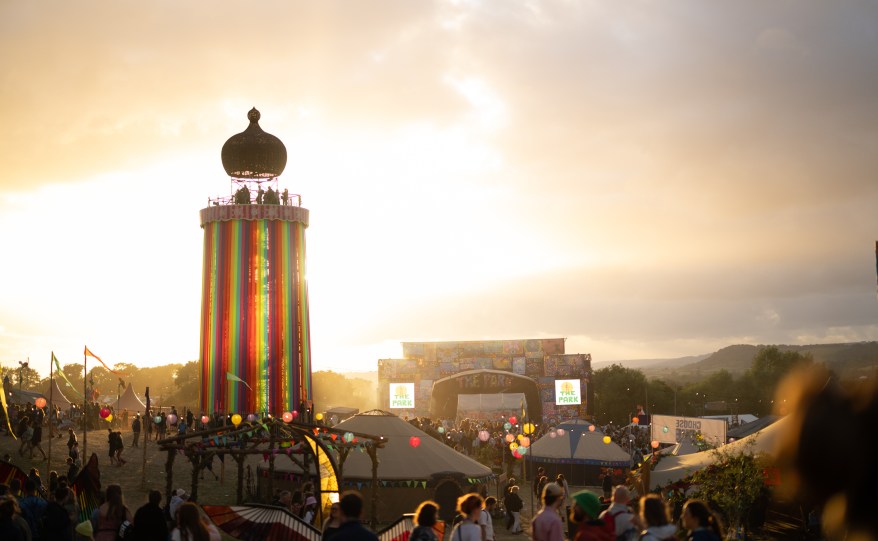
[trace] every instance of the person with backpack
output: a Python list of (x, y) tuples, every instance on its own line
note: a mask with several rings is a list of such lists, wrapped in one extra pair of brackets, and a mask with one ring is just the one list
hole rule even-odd
[(639, 529), (634, 523), (635, 516), (628, 504), (630, 501), (630, 491), (623, 484), (615, 487), (612, 496), (612, 504), (608, 509), (601, 513), (599, 518), (612, 524), (614, 528), (615, 535), (617, 541), (632, 541), (637, 539), (639, 535)]
[(520, 513), (523, 507), (523, 502), (518, 493), (519, 489), (519, 485), (513, 485), (504, 499), (504, 505), (507, 510), (513, 516), (513, 521), (510, 532), (513, 533), (521, 533), (522, 531)]
[(494, 531), (492, 514), (497, 502), (495, 497), (490, 496), (484, 499), (484, 507), (481, 511), (479, 516), (478, 523), (483, 531), (482, 541), (495, 541), (496, 537)]
[(481, 495), (470, 493), (472, 494), (465, 494), (458, 499), (458, 511), (464, 518), (453, 528), (449, 541), (484, 541), (482, 529), (478, 523), (478, 518), (480, 513), (483, 508), (483, 501)]
[(689, 530), (688, 541), (720, 541), (723, 537), (723, 532), (721, 523), (704, 501), (700, 500), (690, 499), (684, 504), (681, 519), (682, 524), (685, 529)]
[(570, 520), (578, 525), (573, 541), (611, 541), (615, 540), (614, 528), (611, 524), (600, 519), (601, 502), (598, 496), (587, 490), (582, 490), (572, 495), (573, 503)]
[(649, 494), (642, 497), (640, 501), (640, 519), (645, 528), (641, 533), (639, 539), (643, 541), (676, 541), (676, 526), (669, 521), (666, 504), (658, 494)]

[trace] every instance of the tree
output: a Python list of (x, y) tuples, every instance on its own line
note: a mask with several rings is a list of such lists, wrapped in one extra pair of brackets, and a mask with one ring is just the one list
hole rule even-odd
[(646, 406), (646, 378), (640, 370), (626, 368), (618, 364), (614, 364), (608, 367), (595, 371), (592, 380), (594, 386), (595, 402), (595, 415), (600, 423), (612, 422), (621, 425), (630, 423), (638, 405)]

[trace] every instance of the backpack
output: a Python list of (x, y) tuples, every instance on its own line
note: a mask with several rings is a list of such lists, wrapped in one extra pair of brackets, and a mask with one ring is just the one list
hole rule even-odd
[(628, 508), (613, 513), (608, 513), (604, 520), (608, 522), (613, 528), (615, 535), (616, 541), (633, 541), (640, 538), (639, 531), (633, 525), (629, 528), (622, 532), (615, 532), (616, 517), (621, 514), (626, 513), (633, 514)]

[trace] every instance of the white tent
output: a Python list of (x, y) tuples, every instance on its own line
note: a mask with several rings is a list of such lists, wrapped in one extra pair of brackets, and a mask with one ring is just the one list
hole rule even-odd
[(129, 412), (145, 414), (146, 405), (134, 394), (133, 386), (129, 384), (118, 400), (113, 405), (114, 410), (119, 413), (127, 409)]
[[(603, 442), (604, 434), (599, 430), (589, 431), (591, 424), (582, 420), (573, 420), (561, 424), (553, 431), (533, 442), (525, 457), (530, 465), (544, 467), (552, 477), (562, 472), (570, 484), (596, 484), (603, 468), (628, 468), (631, 464), (631, 456), (613, 441), (608, 444)], [(564, 431), (559, 436), (559, 429)]]
[(58, 384), (57, 380), (53, 378), (51, 381), (50, 387), (44, 395), (47, 401), (49, 401), (50, 396), (52, 403), (63, 410), (69, 410), (72, 404), (69, 399), (66, 398)]
[[(663, 487), (690, 476), (700, 470), (716, 463), (717, 459), (716, 453), (709, 451), (695, 453), (677, 456), (671, 456), (663, 458), (650, 473), (650, 478), (649, 482), (651, 487)], [(786, 423), (783, 419), (770, 425), (761, 431), (721, 447), (723, 451), (760, 453), (773, 454)]]

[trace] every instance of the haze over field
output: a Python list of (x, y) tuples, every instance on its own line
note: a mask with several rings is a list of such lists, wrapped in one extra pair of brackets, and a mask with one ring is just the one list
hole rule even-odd
[(567, 352), (591, 353), (595, 361), (701, 355), (731, 344), (803, 344), (878, 340), (874, 244), (878, 234), (878, 3), (857, 1), (621, 2), (516, 1), (232, 2), (81, 2), (2, 2), (0, 8), (0, 102), (4, 104), (0, 160), (0, 359), (7, 367), (29, 357), (44, 372), (53, 349), (63, 363), (81, 362), (83, 343), (107, 361), (150, 365), (184, 362), (198, 358), (202, 234), (197, 214), (209, 197), (231, 193), (219, 156), (224, 140), (247, 127), (246, 112), (255, 105), (262, 113), (261, 127), (285, 141), (290, 159), (280, 181), (312, 211), (307, 250), (315, 369), (374, 370), (377, 358), (401, 356), (400, 341), (567, 337)]

